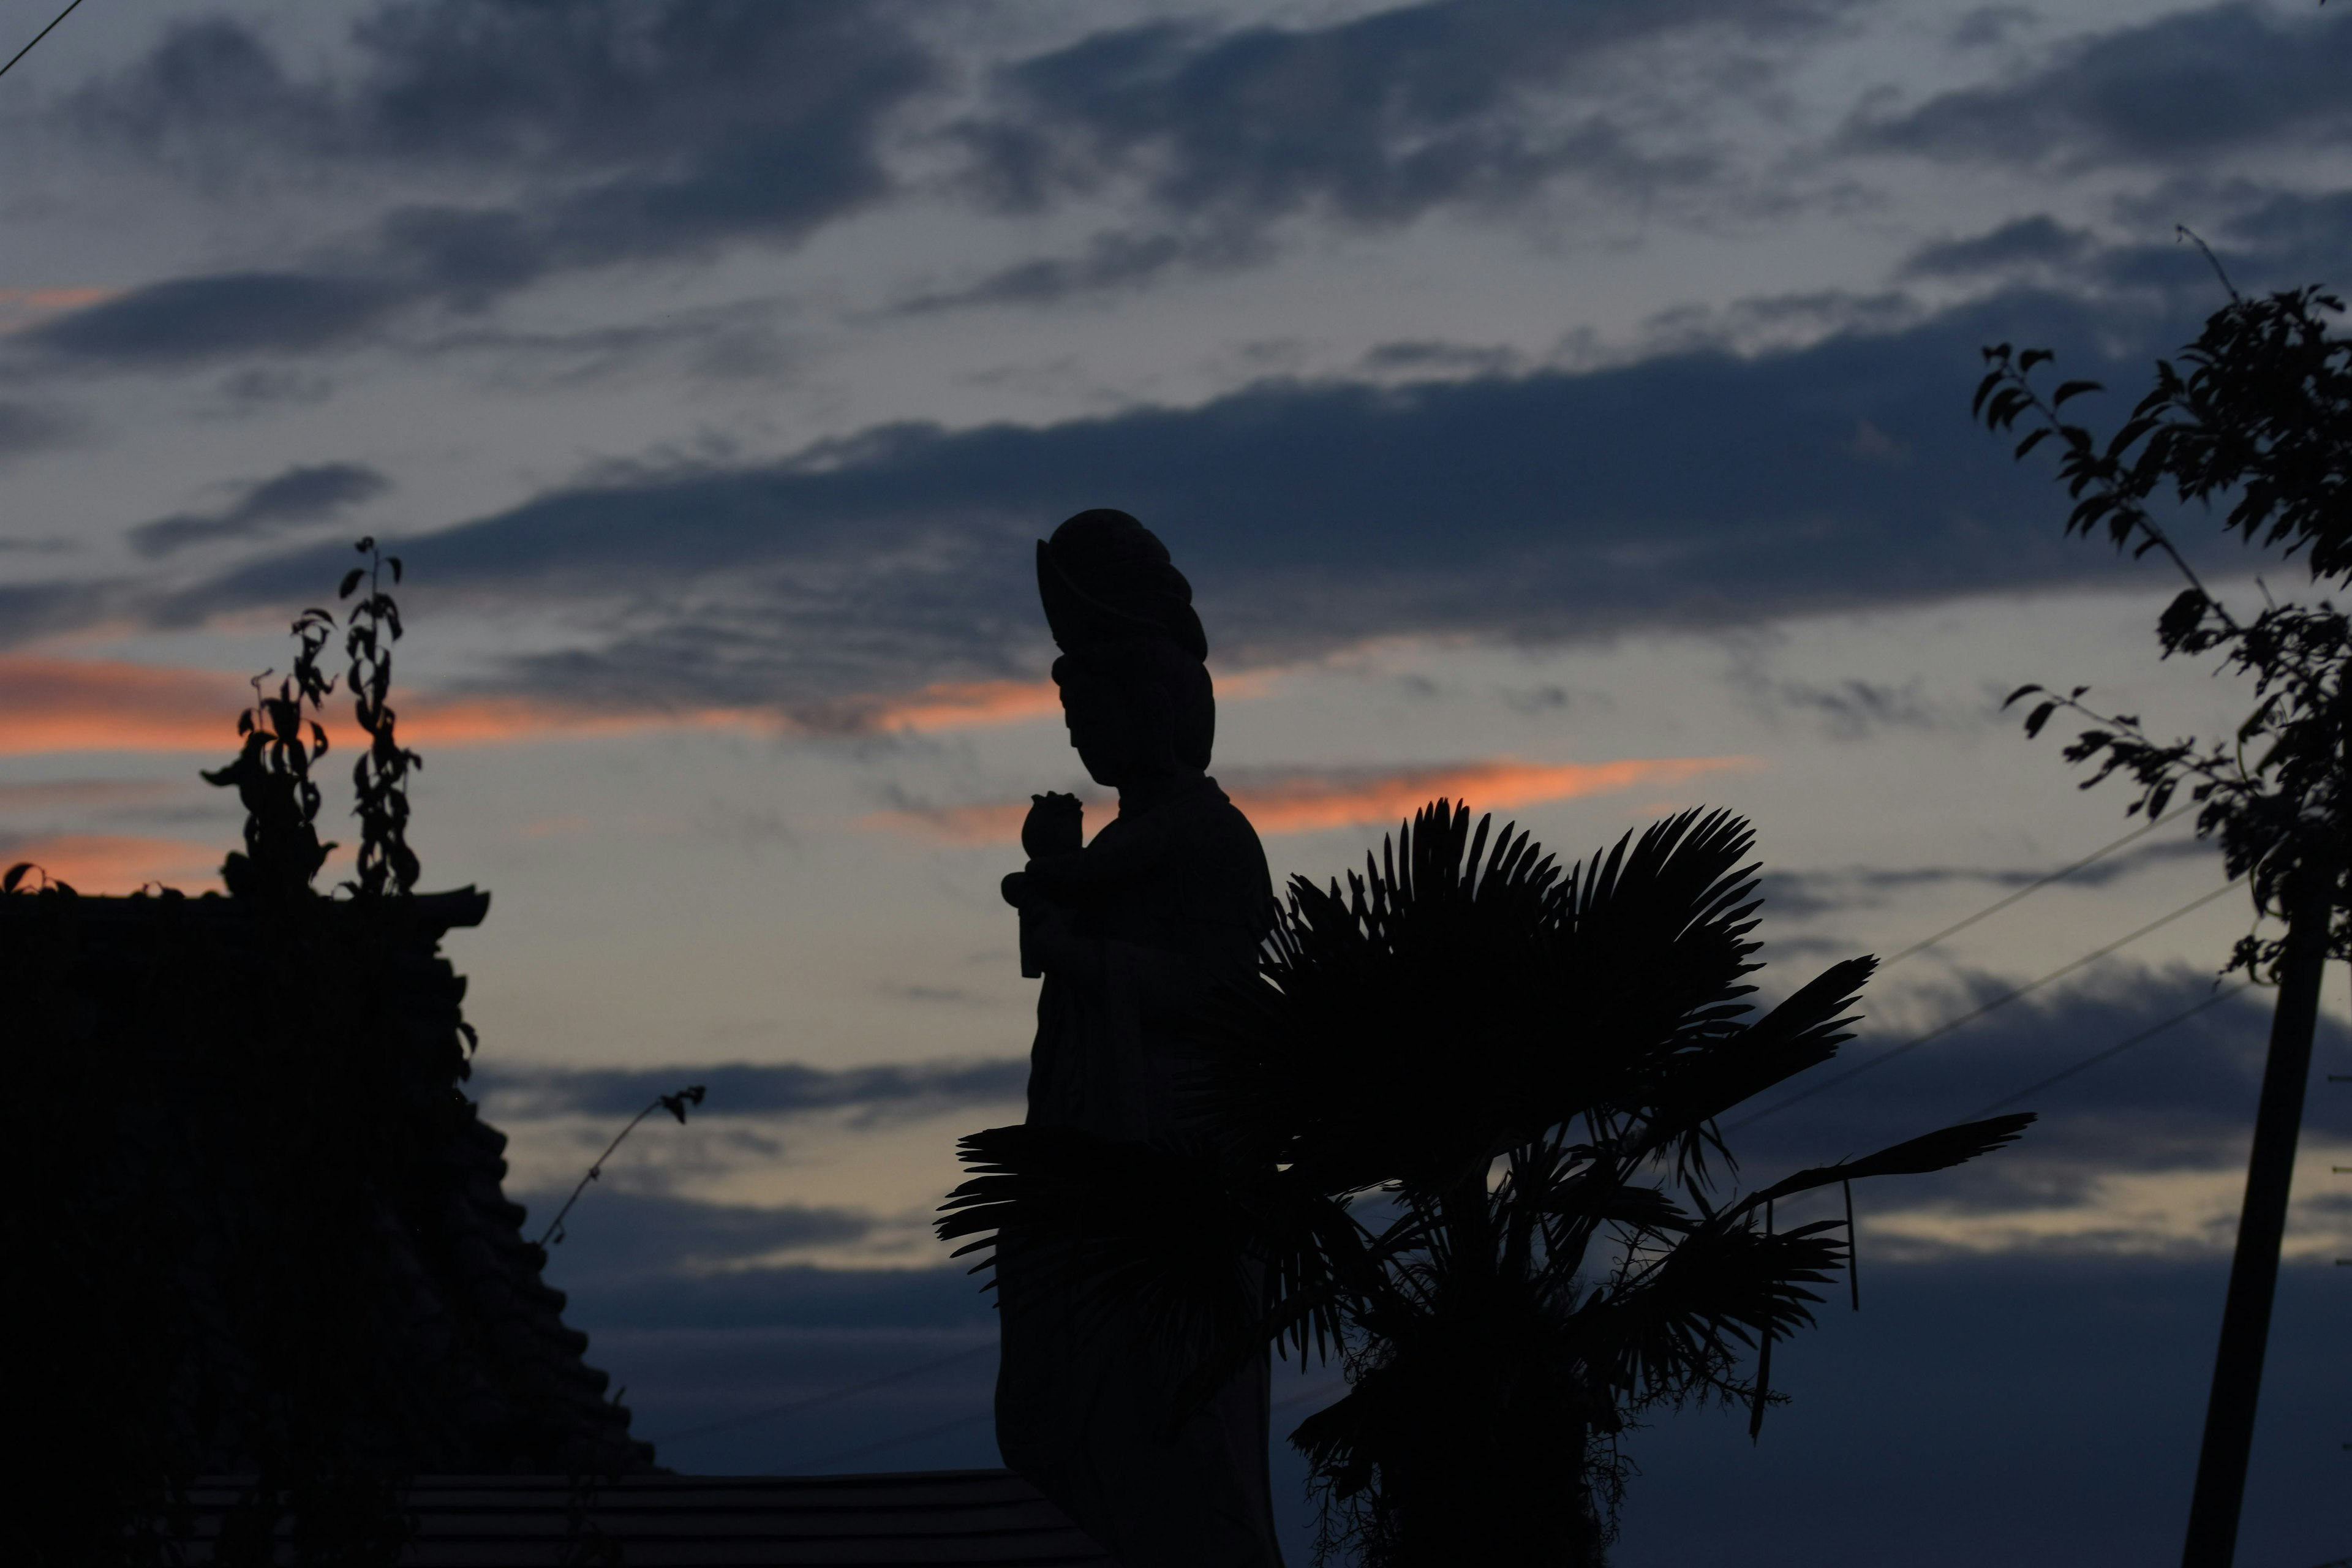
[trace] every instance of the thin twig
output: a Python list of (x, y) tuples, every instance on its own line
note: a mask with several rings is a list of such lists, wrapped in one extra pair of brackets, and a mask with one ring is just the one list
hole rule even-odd
[(593, 1163), (550, 1223), (537, 1244), (543, 1247), (561, 1243), (562, 1221), (591, 1183), (598, 1180), (604, 1164), (643, 1121), (657, 1110), (667, 1110), (684, 1124), (687, 1104), (700, 1105), (705, 1094), (704, 1086), (695, 1085), (677, 1094), (658, 1095), (629, 1121)]

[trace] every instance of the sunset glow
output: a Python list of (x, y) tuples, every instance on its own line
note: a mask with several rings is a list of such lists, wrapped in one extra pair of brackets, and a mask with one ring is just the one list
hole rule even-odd
[(0, 335), (20, 331), (58, 312), (81, 309), (118, 297), (122, 289), (88, 286), (0, 288)]
[(1281, 835), (1401, 821), (1438, 797), (1466, 803), (1475, 811), (1500, 810), (1612, 793), (1642, 785), (1676, 783), (1707, 773), (1750, 769), (1759, 764), (1755, 757), (1733, 756), (1714, 758), (1625, 759), (1603, 763), (1538, 763), (1506, 758), (1363, 777), (1304, 774), (1233, 788), (1232, 795), (1262, 835)]
[(1060, 714), (1059, 690), (1053, 681), (992, 680), (976, 682), (936, 683), (900, 697), (885, 699), (872, 710), (868, 722), (871, 728), (926, 733), (949, 730), (1016, 723)]
[[(0, 756), (90, 752), (215, 752), (235, 749), (235, 716), (252, 703), (250, 680), (226, 672), (106, 660), (17, 656), (0, 658)], [(394, 694), (394, 708), (404, 743), (465, 747), (674, 730), (739, 729), (770, 734), (811, 729), (776, 710), (756, 707), (678, 710), (595, 710), (521, 696), (446, 697)], [(849, 708), (843, 728), (923, 733), (1015, 724), (1060, 715), (1059, 691), (1052, 681), (1004, 680), (932, 683), (912, 692), (860, 700)], [(1243, 671), (1221, 679), (1218, 691), (1230, 701), (1265, 695), (1273, 682), (1269, 671)], [(331, 696), (323, 722), (335, 747), (352, 741), (347, 702)]]
[[(0, 852), (0, 860), (9, 866), (29, 862), (47, 873), (51, 880), (68, 883), (79, 892), (90, 894), (126, 894), (151, 883), (194, 892), (218, 889), (217, 869), (230, 845), (211, 845), (183, 839), (152, 837), (93, 834), (70, 834), (9, 842)], [(24, 886), (38, 886), (39, 877), (27, 875)]]
[[(1683, 781), (1710, 773), (1751, 769), (1760, 764), (1757, 757), (1730, 756), (1707, 758), (1624, 759), (1605, 763), (1541, 763), (1505, 758), (1375, 774), (1301, 773), (1237, 783), (1227, 791), (1264, 837), (1398, 822), (1437, 797), (1468, 803), (1475, 811), (1502, 810)], [(1017, 843), (1028, 804), (1009, 802), (885, 811), (857, 818), (860, 828), (904, 835), (954, 847)], [(1089, 808), (1098, 826), (1109, 806), (1097, 804)]]
[[(178, 752), (233, 753), (237, 744), (236, 716), (252, 703), (250, 682), (225, 672), (166, 668), (131, 662), (16, 657), (0, 659), (0, 755), (88, 752)], [(653, 729), (778, 728), (782, 721), (760, 710), (716, 709), (678, 711), (599, 711), (521, 698), (441, 698), (422, 695), (394, 701), (400, 739), (405, 743), (460, 747), (503, 744), (530, 740), (625, 734)], [(331, 696), (323, 722), (333, 746), (345, 748), (356, 735), (347, 701)]]

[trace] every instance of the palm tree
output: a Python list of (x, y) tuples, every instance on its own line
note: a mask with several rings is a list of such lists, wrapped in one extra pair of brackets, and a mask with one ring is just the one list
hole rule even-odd
[(1727, 812), (1678, 814), (1565, 873), (1525, 835), (1442, 800), (1421, 811), (1347, 889), (1293, 880), (1254, 985), (1218, 992), (1201, 1012), (1185, 1137), (1152, 1144), (1116, 1142), (1068, 1128), (1015, 1125), (966, 1137), (961, 1155), (976, 1173), (950, 1196), (939, 1229), (971, 1251), (1006, 1239), (1040, 1260), (1014, 1281), (1020, 1289), (1077, 1291), (1096, 1313), (1139, 1318), (1190, 1371), (1185, 1397), (1202, 1400), (1266, 1349), (1347, 1363), (1350, 1392), (1294, 1431), (1323, 1496), (1325, 1556), (1343, 1547), (1384, 1568), (1483, 1562), (1581, 1565), (1601, 1563), (1623, 1477), (1614, 1438), (1642, 1411), (1709, 1399), (1745, 1401), (1761, 1424), (1772, 1342), (1811, 1322), (1811, 1289), (1848, 1261), (1842, 1220), (1775, 1228), (1772, 1205), (1794, 1194), (1868, 1176), (1939, 1171), (2013, 1141), (2032, 1116), (2017, 1114), (1945, 1129), (1864, 1158), (1801, 1171), (1741, 1196), (1718, 1117), (1835, 1054), (1874, 958), (1841, 962), (1759, 1018), (1751, 1003), (1757, 885), (1749, 826)]

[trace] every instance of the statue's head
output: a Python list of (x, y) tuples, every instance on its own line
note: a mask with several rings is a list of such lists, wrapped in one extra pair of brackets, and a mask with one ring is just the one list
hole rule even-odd
[(1191, 588), (1157, 537), (1124, 511), (1096, 510), (1079, 513), (1064, 522), (1036, 551), (1040, 588), (1052, 633), (1065, 652), (1053, 667), (1073, 742), (1092, 778), (1122, 789), (1208, 767), (1214, 731), (1213, 689), (1205, 666), (1206, 638), (1191, 604)]

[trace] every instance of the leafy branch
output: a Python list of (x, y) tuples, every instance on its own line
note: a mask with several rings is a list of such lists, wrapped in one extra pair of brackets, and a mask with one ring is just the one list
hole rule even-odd
[[(2332, 605), (2265, 604), (2250, 620), (2233, 615), (2206, 586), (2149, 509), (2158, 495), (2208, 508), (2225, 502), (2224, 531), (2304, 561), (2315, 582), (2352, 580), (2352, 342), (2329, 331), (2344, 302), (2315, 285), (2252, 299), (2233, 293), (2174, 362), (2158, 361), (2152, 387), (2104, 443), (2062, 413), (2068, 401), (2104, 389), (2097, 382), (2068, 379), (2044, 395), (2032, 374), (2055, 357), (2049, 350), (1990, 346), (1971, 411), (1992, 431), (2021, 435), (2013, 452), (2021, 459), (2054, 439), (2059, 477), (2074, 500), (2065, 532), (2106, 538), (2136, 557), (2160, 552), (2187, 582), (2157, 623), (2162, 656), (2215, 657), (2223, 669), (2250, 679), (2255, 704), (2227, 740), (2158, 742), (2132, 714), (2104, 714), (2084, 704), (2084, 687), (2062, 696), (2029, 683), (2003, 705), (2039, 696), (2025, 722), (2032, 736), (2062, 710), (2090, 721), (2063, 752), (2067, 762), (2095, 765), (2085, 789), (2121, 773), (2138, 787), (2127, 812), (2157, 817), (2179, 791), (2198, 805), (2197, 832), (2219, 840), (2229, 873), (2248, 875), (2259, 914), (2279, 914), (2314, 889), (2330, 897), (2330, 955), (2352, 957), (2352, 930), (2342, 892), (2352, 834), (2352, 687), (2346, 681), (2352, 623)], [(2284, 940), (2249, 934), (2234, 946), (2228, 969), (2275, 973)]]
[(334, 843), (320, 841), (315, 824), (321, 797), (311, 769), (329, 751), (328, 736), (316, 718), (336, 681), (321, 670), (318, 660), (335, 621), (328, 610), (312, 606), (291, 623), (298, 653), (273, 697), (262, 689), (271, 671), (254, 678), (255, 703), (239, 715), (237, 729), (242, 740), (238, 757), (225, 768), (202, 772), (201, 778), (217, 787), (235, 787), (247, 812), (244, 853), (231, 852), (223, 868), (223, 880), (233, 895), (284, 899), (307, 891)]
[(339, 598), (349, 599), (364, 580), (367, 594), (350, 608), (345, 640), (357, 722), (369, 737), (369, 744), (353, 764), (352, 778), (362, 831), (356, 882), (345, 884), (352, 892), (370, 897), (409, 893), (420, 874), (420, 864), (405, 837), (410, 813), (406, 786), (411, 770), (421, 769), (423, 759), (396, 741), (394, 711), (388, 702), (392, 675), (392, 646), (404, 633), (397, 605), (381, 581), (387, 565), (395, 584), (402, 579), (401, 559), (383, 555), (372, 536), (356, 542), (355, 551), (368, 557), (368, 565), (349, 570), (339, 587)]
[(78, 896), (77, 891), (71, 885), (52, 877), (46, 868), (31, 861), (12, 864), (0, 878), (0, 896), (16, 894), (29, 871), (40, 878), (36, 889), (38, 893), (55, 892), (58, 896), (68, 899)]

